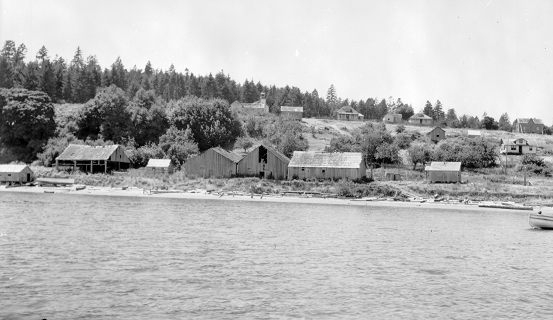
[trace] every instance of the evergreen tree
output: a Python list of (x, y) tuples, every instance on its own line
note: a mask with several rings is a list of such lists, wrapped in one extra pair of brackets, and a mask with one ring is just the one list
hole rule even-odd
[(445, 116), (441, 102), (438, 100), (437, 100), (432, 111), (432, 118), (436, 121), (438, 122), (446, 118), (445, 117)]
[(433, 113), (433, 108), (431, 103), (427, 100), (427, 101), (423, 110), (423, 113), (428, 116), (432, 118), (434, 118)]
[(446, 122), (447, 126), (451, 127), (455, 127), (454, 128), (459, 126), (459, 120), (457, 117), (455, 110), (452, 108), (448, 110), (446, 116)]
[(336, 90), (333, 84), (331, 84), (331, 85), (327, 91), (326, 102), (327, 105), (331, 112), (334, 112), (337, 106), (338, 100)]
[(499, 121), (499, 130), (508, 131), (508, 132), (512, 131), (512, 125), (510, 121), (509, 117), (507, 113), (505, 113), (501, 115)]

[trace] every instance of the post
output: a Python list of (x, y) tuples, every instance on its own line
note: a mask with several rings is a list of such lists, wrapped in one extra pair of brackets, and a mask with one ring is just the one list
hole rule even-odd
[(104, 172), (106, 175), (107, 171), (107, 160), (104, 160)]
[(56, 158), (56, 170), (60, 169), (58, 167), (58, 161)]
[(524, 170), (524, 186), (526, 186), (527, 171), (527, 167), (525, 165)]
[(73, 169), (73, 173), (75, 173), (76, 169), (76, 162), (74, 159), (73, 164), (74, 164)]
[(90, 173), (94, 172), (93, 171), (93, 160), (91, 160), (90, 163), (91, 167), (90, 168)]

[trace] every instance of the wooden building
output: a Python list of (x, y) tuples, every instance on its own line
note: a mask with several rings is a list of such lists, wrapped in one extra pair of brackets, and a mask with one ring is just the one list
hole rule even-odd
[(366, 166), (362, 154), (353, 152), (335, 153), (314, 152), (294, 151), (292, 158), (288, 166), (288, 180), (297, 179), (315, 178), (326, 179), (340, 179), (344, 178), (351, 179), (360, 179), (366, 175)]
[(409, 118), (409, 120), (408, 120), (410, 124), (419, 125), (430, 125), (433, 123), (433, 119), (430, 117), (422, 113), (417, 113)]
[(228, 178), (236, 176), (238, 163), (242, 158), (240, 155), (230, 152), (219, 147), (214, 147), (197, 156), (188, 159), (184, 165), (185, 172), (188, 174), (194, 174), (198, 176), (206, 178), (215, 177)]
[(529, 141), (525, 139), (521, 138), (517, 139), (510, 139), (506, 138), (500, 140), (500, 154), (515, 154), (519, 155), (528, 154), (537, 154), (538, 144), (534, 141)]
[(482, 138), (481, 132), (477, 130), (467, 130), (467, 137), (472, 138)]
[(13, 164), (2, 164), (0, 167), (0, 183), (24, 183), (33, 181), (35, 177), (33, 172), (27, 165)]
[(79, 145), (71, 144), (56, 158), (56, 168), (59, 169), (59, 166), (67, 166), (72, 167), (74, 171), (78, 168), (86, 172), (103, 172), (105, 173), (109, 171), (127, 169), (130, 167), (130, 161), (122, 146), (118, 145), (98, 146)]
[(401, 123), (402, 121), (402, 115), (400, 114), (389, 113), (385, 115), (383, 119), (383, 122), (392, 123)]
[(364, 120), (364, 116), (360, 113), (358, 112), (350, 106), (343, 106), (343, 107), (337, 110), (337, 120), (354, 121), (362, 121)]
[(174, 165), (172, 164), (170, 159), (149, 159), (146, 169), (148, 171), (158, 173), (173, 173), (174, 169)]
[(440, 182), (444, 182), (451, 183), (461, 182), (461, 162), (431, 162), (430, 166), (425, 166), (426, 175), (430, 183)]
[(532, 133), (543, 134), (544, 126), (544, 124), (542, 120), (535, 118), (517, 118), (513, 123), (513, 131), (519, 133)]
[(428, 137), (429, 135), (430, 140), (436, 143), (437, 143), (442, 140), (446, 139), (446, 134), (445, 130), (438, 126), (437, 126), (427, 133)]
[(251, 176), (258, 176), (264, 178), (270, 178), (280, 180), (285, 180), (288, 172), (288, 166), (290, 159), (278, 151), (262, 144), (255, 148), (239, 161), (238, 166), (238, 175)]
[(260, 100), (257, 101), (252, 103), (245, 103), (237, 101), (235, 101), (230, 105), (231, 109), (236, 110), (243, 110), (248, 112), (257, 113), (269, 113), (269, 106), (266, 102), (265, 94), (263, 91), (260, 95)]
[(281, 106), (281, 116), (284, 117), (288, 117), (293, 118), (291, 119), (301, 120), (303, 116), (303, 107), (283, 106)]

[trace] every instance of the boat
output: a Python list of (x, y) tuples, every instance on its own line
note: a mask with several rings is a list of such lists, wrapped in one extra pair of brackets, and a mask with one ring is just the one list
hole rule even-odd
[(530, 213), (529, 216), (529, 222), (530, 226), (534, 228), (547, 229), (553, 229), (553, 216), (543, 215), (541, 213)]
[(518, 204), (510, 203), (502, 202), (504, 203), (488, 202), (483, 202), (478, 205), (479, 207), (488, 208), (508, 209), (532, 211), (534, 207), (530, 206), (526, 206)]

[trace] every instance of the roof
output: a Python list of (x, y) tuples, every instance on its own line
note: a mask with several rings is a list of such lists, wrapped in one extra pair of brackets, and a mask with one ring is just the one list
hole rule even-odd
[(425, 171), (460, 171), (461, 169), (461, 162), (431, 162), (430, 166), (425, 166)]
[(220, 147), (214, 147), (210, 149), (219, 154), (232, 161), (236, 163), (238, 163), (243, 157), (235, 153), (227, 151), (228, 150), (223, 149)]
[(283, 162), (289, 163), (291, 160), (282, 153), (273, 148), (268, 146), (264, 144), (260, 144), (257, 148), (261, 146), (265, 147), (266, 149), (272, 153)]
[(20, 172), (24, 170), (27, 166), (28, 165), (10, 164), (1, 164), (0, 167), (0, 172), (4, 172), (11, 173)]
[(289, 163), (289, 167), (312, 167), (335, 168), (359, 168), (363, 160), (362, 154), (354, 152), (334, 153), (314, 152), (294, 151), (292, 158)]
[(531, 120), (536, 124), (543, 124), (543, 121), (541, 119), (533, 118), (517, 118), (515, 121), (519, 123), (529, 123), (530, 119)]
[(432, 120), (432, 118), (423, 113), (419, 113), (415, 114), (408, 119), (416, 119), (414, 120), (425, 119)]
[(303, 112), (303, 107), (287, 106), (281, 106), (281, 112)]
[(167, 168), (171, 165), (171, 160), (169, 159), (149, 159), (147, 166), (148, 167)]
[(538, 146), (538, 144), (536, 140), (532, 139), (528, 139), (520, 138), (516, 139), (508, 138), (503, 138), (500, 140), (500, 144), (507, 145), (523, 145), (534, 146)]
[(442, 131), (444, 132), (446, 131), (442, 128), (438, 126), (435, 127), (426, 134), (429, 134), (433, 132), (433, 131), (437, 130), (437, 129)]
[(481, 132), (476, 130), (467, 130), (467, 135), (470, 136), (481, 136)]
[(392, 113), (388, 113), (384, 116), (386, 117), (390, 116), (399, 117), (397, 116), (402, 117), (402, 114)]
[(336, 111), (338, 112), (336, 113), (349, 114), (355, 114), (360, 116), (364, 116), (350, 106), (344, 106)]
[(120, 145), (97, 146), (80, 145), (70, 144), (55, 160), (106, 160), (112, 155)]

